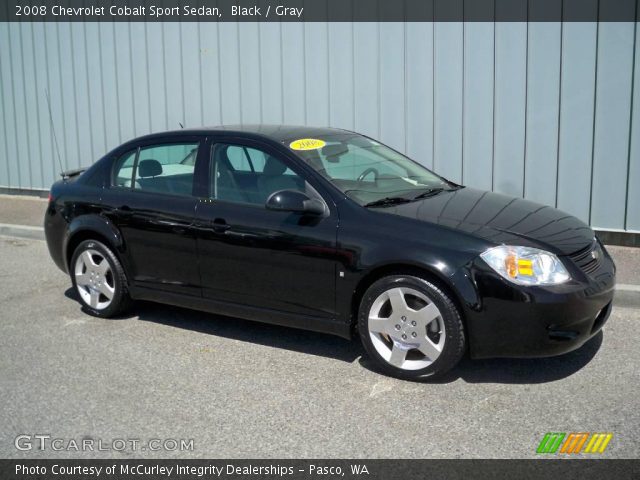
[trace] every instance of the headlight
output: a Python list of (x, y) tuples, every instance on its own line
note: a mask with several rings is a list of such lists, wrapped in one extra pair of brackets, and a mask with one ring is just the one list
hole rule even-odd
[(507, 280), (520, 285), (552, 285), (564, 283), (570, 279), (568, 272), (556, 255), (539, 249), (527, 247), (503, 245), (491, 248), (481, 254), (481, 258), (498, 273)]

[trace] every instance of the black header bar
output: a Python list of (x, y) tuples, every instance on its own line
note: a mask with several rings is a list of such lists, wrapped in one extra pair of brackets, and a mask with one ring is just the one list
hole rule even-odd
[(639, 0), (191, 0), (5, 0), (0, 8), (0, 21), (21, 22), (80, 22), (85, 21), (112, 22), (116, 21), (179, 22), (199, 21), (220, 22), (453, 22), (461, 21), (474, 22), (559, 22), (632, 22), (637, 21)]

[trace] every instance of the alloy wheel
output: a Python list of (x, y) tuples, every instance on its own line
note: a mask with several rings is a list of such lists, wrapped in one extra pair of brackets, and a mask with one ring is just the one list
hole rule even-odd
[(106, 309), (111, 303), (115, 294), (115, 284), (113, 274), (109, 263), (105, 257), (99, 252), (93, 249), (87, 249), (80, 254), (77, 259), (74, 268), (75, 281), (77, 290), (85, 303), (95, 309), (100, 310)]
[(368, 328), (370, 337), (374, 347), (380, 356), (392, 366), (405, 370), (418, 370), (429, 366), (439, 357), (443, 350), (446, 338), (444, 322), (440, 311), (433, 301), (425, 294), (414, 289), (405, 287), (395, 287), (381, 293), (372, 304), (368, 317)]

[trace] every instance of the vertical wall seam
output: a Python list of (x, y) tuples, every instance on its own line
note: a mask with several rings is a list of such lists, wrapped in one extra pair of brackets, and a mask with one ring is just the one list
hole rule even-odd
[[(104, 56), (102, 53), (102, 25), (100, 22), (98, 25), (98, 58), (100, 62), (100, 96), (102, 99), (102, 131), (104, 142), (104, 148), (106, 151), (109, 147), (107, 137), (108, 139), (107, 130), (107, 100), (105, 96), (104, 79)], [(148, 64), (147, 67), (148, 70)]]
[(529, 70), (529, 37), (530, 33), (529, 24), (529, 11), (530, 5), (529, 0), (527, 0), (527, 10), (525, 48), (525, 88), (524, 111), (524, 127), (523, 158), (523, 166), (522, 189), (522, 197), (525, 198), (526, 196), (527, 161), (527, 143), (529, 138), (527, 133), (528, 125), (528, 106)]
[(594, 75), (595, 75), (594, 81), (593, 108), (592, 134), (592, 148), (591, 157), (590, 180), (589, 203), (589, 224), (592, 224), (592, 212), (594, 171), (596, 126), (597, 102), (598, 76), (599, 39), (599, 28), (600, 24), (599, 20), (600, 8), (600, 0), (597, 1), (596, 23), (595, 67)]
[(629, 185), (631, 169), (631, 159), (633, 123), (635, 88), (636, 62), (637, 31), (638, 19), (638, 6), (639, 0), (636, 0), (634, 20), (635, 18), (634, 27), (632, 62), (631, 89), (629, 113), (629, 127), (628, 146), (625, 193), (624, 216), (624, 229), (627, 230), (628, 224)]
[(76, 85), (77, 74), (76, 69), (76, 50), (74, 47), (73, 28), (71, 24), (69, 27), (71, 54), (71, 63), (72, 79), (73, 91), (74, 113), (76, 138), (77, 158), (76, 165), (79, 169), (81, 165), (81, 160), (82, 156), (79, 131), (80, 127), (78, 108), (78, 97)]
[(432, 142), (431, 147), (432, 151), (431, 164), (431, 168), (434, 169), (436, 165), (435, 151), (436, 135), (436, 108), (435, 104), (436, 100), (436, 36), (435, 32), (436, 28), (435, 6), (436, 2), (435, 0), (432, 3), (432, 80), (432, 101), (431, 105), (432, 111)]
[(92, 124), (93, 124), (92, 120), (93, 116), (92, 108), (91, 95), (89, 68), (89, 58), (87, 46), (86, 24), (87, 23), (83, 22), (83, 39), (85, 47), (84, 49), (85, 69), (85, 77), (87, 93), (87, 97), (88, 121), (89, 141), (91, 153), (92, 157), (94, 153), (94, 142)]
[(217, 64), (218, 86), (218, 96), (219, 118), (220, 124), (224, 124), (223, 116), (222, 99), (222, 81), (220, 53), (221, 50), (220, 45), (220, 23), (216, 23), (216, 54)]
[[(35, 123), (37, 128), (38, 140), (39, 161), (40, 169), (40, 184), (43, 188), (45, 184), (44, 171), (43, 155), (42, 134), (40, 123), (41, 116), (40, 111), (40, 104), (38, 90), (39, 85), (38, 78), (38, 71), (36, 61), (36, 52), (34, 30), (33, 23), (30, 25), (31, 29), (31, 43), (32, 63), (34, 74), (34, 83), (35, 87), (34, 98), (35, 102), (37, 119)], [(31, 184), (31, 188), (35, 188), (34, 187), (32, 178)], [(44, 23), (43, 25), (43, 32), (44, 30)]]
[[(438, 171), (440, 167), (440, 163), (436, 157), (438, 140), (436, 134), (437, 109), (438, 97), (437, 92), (438, 88), (437, 81), (438, 76), (437, 73), (437, 63), (438, 53), (436, 29), (438, 24), (434, 17), (433, 38), (433, 84), (432, 82), (433, 88), (433, 169)], [(436, 2), (434, 1), (434, 6)]]
[(200, 114), (200, 124), (204, 126), (204, 115), (205, 111), (204, 98), (204, 94), (202, 72), (202, 59), (203, 53), (201, 47), (202, 42), (201, 37), (201, 22), (197, 21), (197, 31), (198, 47), (197, 51), (198, 59), (199, 83), (199, 92)]
[[(89, 141), (91, 154), (93, 157), (95, 150), (94, 151), (93, 124), (92, 120), (93, 116), (92, 108), (89, 72), (89, 58), (87, 46), (86, 26), (86, 22), (82, 22), (83, 28), (83, 39), (85, 47), (84, 49), (85, 67), (86, 65), (85, 71), (86, 75), (85, 76), (87, 92), (87, 108), (89, 113), (88, 117), (88, 121)], [(97, 160), (92, 158), (91, 161)]]
[[(7, 186), (10, 187), (12, 186), (11, 181), (11, 173), (10, 164), (8, 160), (9, 158), (8, 144), (7, 123), (5, 103), (4, 88), (4, 84), (2, 63), (0, 60), (0, 98), (2, 101), (2, 123), (4, 139), (4, 146), (6, 163), (7, 181)], [(9, 25), (7, 22), (7, 34), (9, 34)]]
[[(51, 92), (50, 84), (51, 86), (50, 75), (49, 54), (49, 50), (48, 46), (49, 42), (47, 36), (47, 23), (43, 22), (43, 34), (44, 46), (45, 58), (46, 80), (46, 87), (48, 92)], [(56, 150), (53, 138), (53, 132), (50, 131), (50, 150), (55, 156)], [(52, 179), (56, 179), (55, 165), (55, 161), (50, 162), (52, 169)], [(50, 123), (50, 130), (52, 127)]]
[[(25, 29), (27, 24), (18, 24), (19, 33), (20, 57), (20, 66), (23, 83), (23, 102), (24, 108), (25, 130), (27, 143), (26, 148), (27, 153), (30, 155), (32, 147), (31, 138), (31, 134), (27, 98), (26, 75), (24, 63), (25, 55), (23, 38), (23, 26)], [(31, 158), (27, 158), (28, 184), (32, 188), (33, 174), (31, 163)]]
[[(62, 75), (61, 60), (60, 36), (59, 23), (55, 22), (56, 30), (56, 42), (58, 57), (58, 71), (61, 105), (61, 112), (62, 130), (61, 134), (64, 152), (64, 157), (63, 161), (65, 170), (68, 166), (68, 149), (66, 132), (65, 100)], [(105, 139), (106, 137), (106, 130), (105, 132)]]
[(236, 47), (235, 49), (236, 53), (238, 80), (238, 98), (239, 108), (240, 122), (241, 126), (244, 122), (243, 107), (242, 95), (243, 89), (242, 81), (241, 62), (240, 58), (241, 56), (240, 33), (240, 23), (236, 21)]
[(148, 39), (148, 35), (147, 24), (145, 21), (144, 25), (145, 55), (145, 62), (147, 86), (147, 108), (148, 118), (149, 134), (153, 131), (152, 117), (151, 106), (151, 92), (150, 81), (149, 62)]
[(404, 126), (403, 130), (404, 140), (404, 153), (408, 155), (408, 127), (409, 123), (408, 104), (408, 78), (407, 45), (407, 32), (406, 11), (404, 11), (403, 34), (403, 106), (403, 118)]
[[(327, 83), (327, 95), (328, 117), (328, 127), (332, 126), (331, 115), (331, 73), (330, 48), (330, 33), (329, 22), (325, 22), (326, 30), (326, 45)], [(327, 18), (328, 16), (329, 3), (327, 1)]]
[(557, 209), (558, 205), (559, 184), (560, 158), (561, 126), (562, 114), (562, 106), (563, 58), (564, 32), (564, 0), (561, 0), (560, 37), (559, 69), (558, 96), (558, 113), (557, 120), (558, 124), (557, 131), (556, 160), (555, 191), (555, 198), (554, 205)]
[(130, 72), (129, 78), (131, 86), (132, 102), (132, 116), (134, 135), (138, 135), (137, 121), (135, 97), (135, 92), (133, 60), (133, 45), (132, 26), (131, 22), (128, 22), (129, 48), (130, 46), (129, 60), (129, 64)]
[(280, 55), (280, 89), (281, 97), (280, 101), (281, 117), (281, 121), (284, 125), (285, 112), (284, 103), (285, 96), (284, 91), (284, 66), (283, 43), (283, 37), (282, 22), (279, 22), (280, 43), (279, 47)]
[(353, 21), (354, 16), (353, 13), (353, 9), (355, 9), (355, 3), (352, 3), (352, 11), (351, 34), (351, 52), (352, 82), (352, 93), (351, 97), (352, 115), (352, 130), (356, 130), (356, 89), (356, 78), (355, 55), (355, 24)]
[(463, 0), (462, 5), (462, 20), (463, 18), (462, 27), (462, 70), (461, 93), (461, 169), (460, 182), (458, 183), (464, 184), (464, 180), (465, 168), (464, 169), (465, 151), (464, 147), (465, 143), (465, 137), (464, 133), (465, 127), (465, 76), (466, 72), (465, 65), (465, 37), (466, 23), (464, 22), (465, 4)]
[[(87, 24), (84, 22), (82, 22), (82, 34), (84, 42), (84, 52), (85, 74), (85, 80), (87, 83), (87, 110), (89, 114), (89, 123), (88, 121), (89, 129), (89, 143), (91, 151), (91, 156), (93, 157), (95, 149), (95, 145), (93, 137), (93, 113), (91, 110), (91, 82), (89, 78), (89, 53), (87, 47)], [(93, 162), (93, 158), (89, 160)]]
[(186, 124), (186, 113), (185, 90), (184, 86), (185, 80), (184, 56), (183, 35), (183, 22), (178, 22), (179, 42), (179, 49), (180, 53), (179, 58), (181, 74), (180, 75), (181, 103), (182, 101), (182, 119), (181, 124), (184, 125)]
[(118, 69), (118, 50), (117, 43), (116, 39), (117, 37), (115, 29), (115, 21), (112, 24), (112, 33), (114, 56), (115, 91), (116, 99), (115, 104), (118, 134), (118, 143), (122, 142), (122, 131), (120, 105), (119, 80)]
[[(380, 53), (381, 39), (381, 35), (380, 24), (378, 21), (376, 24), (377, 31), (376, 40), (376, 79), (377, 83), (376, 92), (376, 96), (377, 100), (376, 103), (377, 138), (380, 139), (381, 137), (381, 116), (382, 112), (381, 107), (381, 57)], [(376, 4), (377, 12), (379, 13), (379, 0)]]
[(260, 85), (259, 87), (260, 89), (259, 110), (259, 114), (260, 122), (263, 123), (263, 100), (264, 96), (262, 92), (263, 80), (262, 52), (261, 43), (261, 33), (262, 31), (261, 26), (261, 22), (258, 22), (258, 57), (258, 77)]
[(493, 77), (492, 106), (492, 138), (491, 171), (491, 190), (495, 191), (495, 138), (496, 130), (495, 126), (496, 114), (496, 62), (496, 0), (493, 4), (494, 8), (493, 35)]
[(307, 69), (306, 46), (306, 23), (302, 22), (302, 34), (303, 56), (303, 107), (304, 123), (306, 126), (308, 122), (307, 109)]
[(160, 23), (160, 28), (162, 51), (162, 61), (163, 77), (163, 81), (164, 89), (163, 89), (165, 117), (165, 129), (169, 129), (169, 114), (168, 107), (167, 84), (167, 80), (166, 57), (166, 43), (165, 36), (164, 23)]

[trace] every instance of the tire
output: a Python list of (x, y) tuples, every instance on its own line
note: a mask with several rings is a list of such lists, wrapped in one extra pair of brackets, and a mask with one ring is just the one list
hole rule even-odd
[(131, 304), (126, 275), (119, 260), (110, 248), (96, 240), (87, 240), (80, 243), (73, 253), (69, 269), (73, 287), (79, 297), (85, 311), (94, 316), (104, 318), (110, 318), (125, 311)]
[(361, 341), (367, 353), (384, 374), (407, 380), (432, 379), (438, 377), (456, 366), (464, 354), (466, 342), (464, 328), (459, 310), (448, 294), (435, 284), (418, 277), (406, 275), (392, 275), (378, 280), (367, 289), (361, 301), (358, 314), (358, 328)]

